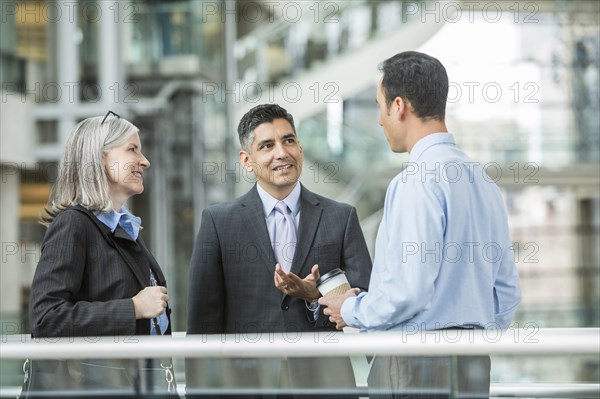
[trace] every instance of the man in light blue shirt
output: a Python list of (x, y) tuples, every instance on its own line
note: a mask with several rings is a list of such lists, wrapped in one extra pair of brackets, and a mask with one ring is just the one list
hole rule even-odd
[[(354, 289), (336, 298), (320, 298), (320, 304), (326, 306), (325, 312), (339, 329), (347, 325), (369, 332), (392, 331), (438, 330), (449, 328), (507, 328), (520, 302), (520, 287), (509, 235), (506, 210), (500, 190), (481, 166), (457, 147), (444, 122), (448, 87), (448, 79), (445, 69), (437, 59), (418, 52), (403, 52), (383, 62), (381, 68), (383, 75), (378, 84), (377, 99), (381, 126), (393, 152), (410, 152), (409, 160), (402, 172), (391, 181), (386, 194), (383, 218), (377, 234), (373, 271), (368, 292), (358, 293)], [(421, 399), (426, 392), (420, 389), (449, 388), (448, 373), (451, 359), (443, 357), (434, 358), (386, 357), (374, 360), (369, 379), (369, 387), (386, 387), (396, 391), (405, 390), (417, 391)], [(489, 396), (489, 357), (458, 357), (458, 390), (480, 397)]]

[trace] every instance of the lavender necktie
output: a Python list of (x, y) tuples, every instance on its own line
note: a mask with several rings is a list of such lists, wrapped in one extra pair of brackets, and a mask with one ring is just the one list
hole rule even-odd
[(294, 220), (289, 208), (283, 201), (278, 201), (275, 206), (276, 211), (282, 214), (283, 217), (276, 221), (274, 245), (273, 246), (277, 261), (285, 272), (289, 272), (291, 269), (292, 262), (294, 255), (297, 241)]

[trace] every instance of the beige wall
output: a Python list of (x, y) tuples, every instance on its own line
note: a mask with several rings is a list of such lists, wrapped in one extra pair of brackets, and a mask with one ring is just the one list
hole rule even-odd
[(19, 314), (20, 308), (20, 302), (21, 279), (20, 274), (21, 266), (20, 245), (18, 237), (19, 213), (19, 187), (20, 179), (18, 170), (3, 165), (1, 166), (0, 201), (0, 217), (1, 221), (0, 228), (1, 261), (0, 274), (0, 314), (11, 319)]
[(0, 151), (0, 163), (5, 164), (13, 164), (19, 168), (32, 168), (34, 161), (33, 151), (35, 143), (34, 130), (34, 124), (32, 116), (32, 111), (34, 102), (23, 94), (11, 91), (12, 87), (8, 87), (9, 90), (0, 90), (0, 138), (1, 142)]

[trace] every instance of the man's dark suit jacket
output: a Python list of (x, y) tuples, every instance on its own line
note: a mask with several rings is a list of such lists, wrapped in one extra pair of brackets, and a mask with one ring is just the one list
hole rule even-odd
[(132, 297), (150, 284), (150, 268), (152, 268), (159, 285), (166, 286), (165, 278), (158, 264), (138, 236), (137, 245), (119, 225), (114, 233), (88, 210), (80, 206), (63, 209), (50, 224), (43, 241), (40, 260), (37, 266), (32, 285), (29, 312), (33, 337), (97, 336), (116, 335), (146, 335), (150, 333), (150, 319), (136, 319)]
[[(204, 210), (191, 261), (188, 309), (188, 334), (277, 332), (332, 330), (336, 329), (321, 312), (316, 323), (308, 311), (304, 300), (283, 295), (274, 285), (274, 274), (276, 262), (266, 224), (263, 206), (255, 186), (245, 195), (229, 203), (213, 206)], [(302, 187), (300, 199), (301, 205), (296, 248), (291, 271), (301, 278), (306, 277), (314, 264), (318, 264), (321, 276), (337, 267), (344, 270), (351, 286), (367, 290), (371, 268), (371, 260), (354, 208), (317, 195)]]
[[(288, 297), (274, 287), (274, 277), (276, 261), (266, 223), (262, 202), (255, 185), (247, 194), (231, 202), (210, 207), (204, 210), (191, 261), (188, 309), (188, 334), (240, 333), (255, 338), (257, 333), (276, 332), (310, 332), (336, 329), (320, 309), (317, 322), (308, 310), (303, 299)], [(369, 282), (372, 264), (355, 209), (350, 205), (339, 203), (313, 193), (302, 186), (300, 200), (301, 205), (296, 247), (291, 271), (301, 278), (306, 277), (314, 264), (318, 264), (321, 276), (335, 268), (343, 268), (352, 287), (367, 289)], [(354, 389), (355, 384), (349, 359), (329, 358), (316, 361), (312, 359), (290, 359), (284, 366), (289, 371), (281, 374), (283, 379), (291, 381), (282, 385), (306, 389), (328, 386), (336, 388)], [(188, 362), (186, 375), (188, 386), (204, 386), (203, 375), (227, 365), (220, 374), (230, 373), (231, 379), (220, 384), (227, 386), (266, 386), (259, 381), (264, 378), (264, 369), (272, 366), (274, 362), (263, 359), (261, 363), (254, 363), (250, 360), (224, 361), (216, 365)], [(278, 373), (276, 365), (267, 374)]]

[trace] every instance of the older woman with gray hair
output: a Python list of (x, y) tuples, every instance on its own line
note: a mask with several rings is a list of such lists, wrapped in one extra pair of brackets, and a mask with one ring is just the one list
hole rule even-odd
[[(68, 139), (53, 192), (41, 222), (48, 227), (42, 245), (41, 256), (32, 282), (29, 312), (33, 337), (117, 336), (170, 334), (170, 313), (165, 279), (160, 267), (146, 247), (140, 234), (141, 220), (127, 210), (126, 203), (131, 196), (144, 192), (143, 176), (150, 163), (143, 153), (138, 128), (110, 110), (105, 117), (94, 117), (83, 120), (74, 128)], [(87, 388), (102, 387), (86, 382), (88, 362), (58, 362), (52, 368), (32, 369), (31, 377), (48, 375), (42, 388)], [(92, 369), (120, 370), (116, 378), (122, 382), (106, 383), (118, 387), (130, 386), (140, 369), (131, 361), (114, 367), (114, 363), (92, 362)], [(74, 379), (64, 378), (66, 374), (79, 375)], [(68, 372), (61, 374), (61, 367), (66, 367)], [(78, 368), (76, 373), (71, 372), (73, 367)], [(103, 377), (95, 371), (98, 380)]]

